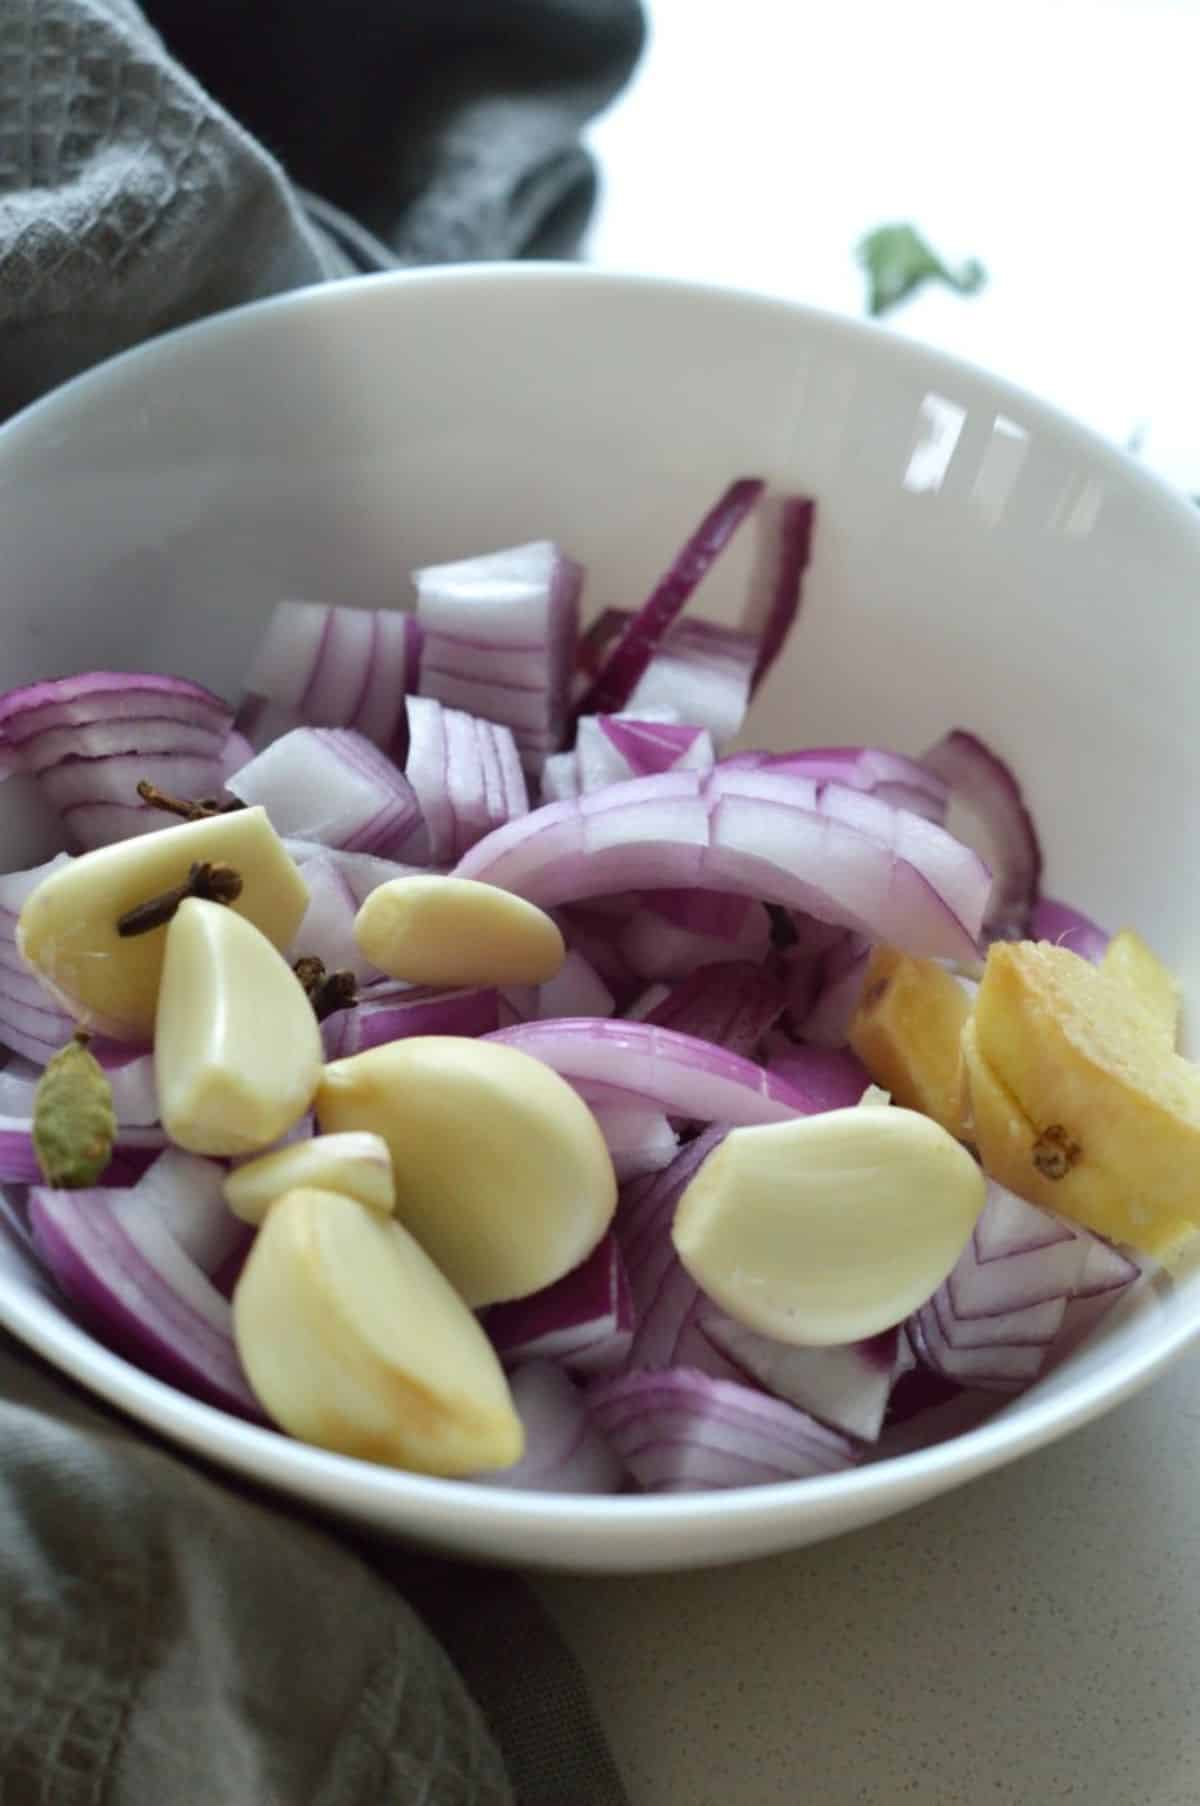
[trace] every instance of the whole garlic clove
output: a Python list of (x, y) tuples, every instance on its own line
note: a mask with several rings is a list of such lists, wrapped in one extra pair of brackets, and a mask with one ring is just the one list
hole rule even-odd
[(617, 1191), (612, 1162), (595, 1118), (571, 1087), (550, 1068), (506, 1045), (449, 1036), (415, 1037), (377, 1047), (326, 1066), (315, 1104), (321, 1132), (368, 1130), (383, 1137), (391, 1151), (396, 1190), (396, 1213), (468, 1304), (475, 1308), (533, 1293), (561, 1277), (586, 1257), (607, 1229), (616, 1207)]
[(537, 906), (501, 888), (481, 882), (434, 874), (416, 874), (392, 880), (372, 890), (361, 906), (354, 924), (355, 941), (366, 958), (387, 975), (413, 983), (446, 986), (539, 984), (553, 977), (563, 964), (566, 950), (562, 935), (553, 919)]
[(923, 1115), (898, 1107), (855, 1107), (770, 1125), (736, 1129), (710, 1154), (678, 1201), (672, 1233), (679, 1259), (701, 1288), (735, 1320), (780, 1341), (809, 1346), (837, 1345), (865, 1339), (903, 1320), (942, 1283), (962, 1251), (985, 1200), (986, 1182), (974, 1160), (948, 1132)]
[(312, 1005), (285, 959), (255, 926), (223, 905), (190, 898), (180, 906), (167, 930), (155, 1029), (155, 1076), (163, 1127), (172, 1141), (191, 1152), (214, 1156), (245, 1154), (270, 1146), (308, 1110), (320, 1077), (324, 1049)]
[(372, 1133), (352, 1132), (313, 1137), (264, 1154), (237, 1166), (224, 1180), (223, 1195), (231, 1211), (243, 1221), (256, 1226), (261, 1224), (269, 1208), (284, 1194), (301, 1187), (332, 1191), (354, 1199), (385, 1216), (393, 1213), (395, 1196), (390, 1153), (384, 1139)]
[(509, 1467), (523, 1454), (524, 1437), (500, 1363), (472, 1313), (405, 1229), (355, 1200), (317, 1189), (298, 1189), (277, 1200), (264, 1221), (236, 1287), (233, 1302), (234, 1337), (250, 1384), (267, 1412), (290, 1434), (317, 1446), (373, 1462), (446, 1477)]
[(20, 913), (16, 937), (21, 955), (84, 1027), (121, 1039), (148, 1042), (152, 1036), (167, 933), (162, 927), (126, 939), (118, 933), (117, 921), (130, 910), (186, 881), (192, 864), (215, 861), (232, 866), (242, 879), (242, 890), (230, 908), (279, 947), (290, 945), (307, 907), (308, 891), (299, 871), (261, 808), (252, 808), (159, 830), (97, 849), (60, 866), (31, 893)]

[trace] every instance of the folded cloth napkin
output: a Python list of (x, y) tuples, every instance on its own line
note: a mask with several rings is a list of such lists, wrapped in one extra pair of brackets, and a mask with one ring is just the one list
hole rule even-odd
[[(390, 265), (564, 252), (584, 221), (595, 181), (577, 132), (624, 81), (642, 42), (635, 0), (154, 0), (147, 16), (129, 0), (0, 0), (0, 418), (106, 356), (207, 313), (293, 287)], [(562, 1806), (619, 1806), (624, 1795), (572, 1659), (521, 1581), (335, 1534), (218, 1476), (122, 1423), (0, 1335), (0, 1800), (38, 1806)]]
[(594, 188), (593, 166), (577, 140), (581, 124), (619, 89), (641, 48), (639, 0), (152, 0), (145, 14), (130, 0), (0, 0), (0, 418), (82, 369), (153, 334), (240, 302), (368, 268), (564, 252), (583, 226)]

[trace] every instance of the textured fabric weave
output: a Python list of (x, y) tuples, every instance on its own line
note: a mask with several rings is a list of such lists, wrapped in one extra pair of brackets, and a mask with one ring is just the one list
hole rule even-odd
[[(577, 142), (580, 125), (620, 86), (641, 46), (641, 18), (635, 0), (200, 0), (155, 0), (152, 26), (131, 0), (0, 0), (0, 417), (92, 364), (159, 332), (239, 303), (365, 268), (565, 251), (583, 223), (594, 187), (591, 164)], [(167, 53), (161, 30), (189, 65)]]

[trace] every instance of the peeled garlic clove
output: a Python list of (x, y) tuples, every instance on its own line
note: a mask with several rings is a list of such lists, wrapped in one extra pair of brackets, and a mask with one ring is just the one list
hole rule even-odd
[(325, 1067), (315, 1109), (322, 1132), (369, 1130), (382, 1136), (390, 1148), (396, 1189), (396, 1213), (468, 1304), (478, 1307), (530, 1294), (562, 1277), (590, 1253), (612, 1220), (617, 1194), (611, 1159), (593, 1114), (568, 1084), (550, 1068), (504, 1044), (447, 1036), (415, 1037), (377, 1047)]
[(320, 1078), (324, 1050), (314, 1012), (297, 978), (279, 952), (254, 925), (221, 904), (192, 899), (182, 903), (167, 929), (154, 1039), (155, 1073), (162, 1125), (173, 1142), (194, 1153), (218, 1156), (258, 1151), (276, 1140), (307, 1111)]
[(250, 1384), (266, 1410), (289, 1434), (335, 1452), (430, 1474), (455, 1476), (511, 1466), (523, 1454), (523, 1434), (500, 1363), (474, 1316), (405, 1229), (355, 1200), (324, 1190), (298, 1189), (278, 1200), (266, 1216), (236, 1287), (233, 1302), (234, 1337)]
[(736, 1320), (779, 1341), (815, 1347), (862, 1340), (899, 1322), (928, 1298), (955, 1265), (985, 1200), (985, 1180), (969, 1154), (946, 1130), (919, 1113), (893, 1106), (841, 1109), (774, 1125), (736, 1129), (709, 1156), (679, 1200), (671, 1234), (681, 1262), (703, 1290)]
[(554, 920), (534, 904), (498, 887), (481, 882), (432, 874), (421, 874), (390, 880), (367, 895), (354, 924), (355, 941), (366, 958), (383, 973), (412, 983), (452, 987), (476, 985), (540, 984), (556, 975), (565, 957), (565, 943)]
[(243, 878), (243, 890), (231, 908), (279, 947), (290, 945), (307, 907), (308, 891), (298, 869), (261, 808), (252, 808), (148, 833), (88, 852), (53, 871), (26, 900), (18, 921), (17, 940), (20, 953), (73, 1015), (88, 1028), (122, 1039), (148, 1042), (152, 1035), (166, 939), (165, 927), (125, 939), (117, 933), (117, 921), (131, 909), (185, 881), (192, 863), (225, 862)]
[(383, 1215), (391, 1215), (395, 1200), (391, 1160), (387, 1144), (377, 1135), (363, 1131), (313, 1137), (262, 1155), (235, 1168), (224, 1181), (223, 1191), (226, 1203), (238, 1218), (253, 1225), (260, 1225), (270, 1207), (287, 1192), (303, 1187), (332, 1191), (354, 1199)]

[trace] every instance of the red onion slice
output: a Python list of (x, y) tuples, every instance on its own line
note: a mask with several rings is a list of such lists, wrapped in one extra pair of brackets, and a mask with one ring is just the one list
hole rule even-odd
[(681, 1367), (664, 1372), (635, 1372), (592, 1383), (587, 1390), (590, 1416), (644, 1492), (674, 1492), (737, 1487), (791, 1480), (848, 1469), (858, 1458), (854, 1443), (793, 1407), (740, 1384)]
[[(766, 958), (771, 944), (771, 923), (765, 907), (746, 898), (723, 899), (719, 902), (740, 904), (744, 911), (739, 929), (733, 937), (691, 929), (653, 909), (642, 909), (625, 924), (618, 943), (621, 955), (631, 970), (644, 980), (682, 980), (702, 967), (709, 968), (723, 963), (758, 964)], [(650, 893), (659, 896), (695, 897), (698, 901), (697, 920), (704, 920), (704, 904), (716, 893), (701, 891)], [(721, 922), (722, 929), (732, 917), (727, 911)]]
[(553, 754), (545, 760), (541, 774), (541, 798), (546, 803), (574, 798), (581, 794), (582, 787), (578, 761), (575, 751)]
[(132, 741), (123, 748), (115, 741), (102, 750), (137, 750), (137, 724), (149, 720), (175, 722), (181, 729), (200, 727), (223, 741), (232, 720), (226, 703), (202, 686), (188, 680), (160, 674), (119, 672), (91, 672), (22, 687), (0, 694), (0, 735), (8, 747), (18, 752), (24, 769), (38, 769), (37, 742), (44, 734), (105, 724), (115, 733), (117, 723), (129, 722)]
[(817, 504), (810, 498), (798, 495), (781, 497), (772, 511), (777, 515), (774, 566), (766, 597), (766, 608), (750, 692), (752, 697), (770, 672), (792, 631), (801, 606), (803, 581), (810, 557)]
[(59, 1191), (35, 1185), (29, 1199), (30, 1228), (37, 1252), (63, 1291), (108, 1344), (163, 1379), (240, 1416), (262, 1423), (264, 1417), (244, 1378), (233, 1341), (230, 1306), (153, 1213), (142, 1213), (135, 1221), (122, 1219), (119, 1207), (123, 1194), (103, 1189)]
[(787, 999), (778, 978), (766, 967), (741, 962), (702, 966), (671, 988), (667, 996), (650, 1008), (642, 1018), (647, 1023), (710, 1042), (748, 1061), (754, 1057), (763, 1039), (782, 1014)]
[(839, 1048), (845, 1044), (851, 1019), (857, 1007), (870, 954), (870, 942), (860, 935), (848, 934), (826, 957), (820, 969), (815, 997), (807, 1013), (799, 1016), (793, 1009), (793, 1021), (805, 1041), (822, 1047)]
[(869, 1443), (878, 1440), (894, 1380), (901, 1368), (899, 1331), (893, 1328), (865, 1341), (839, 1347), (803, 1348), (764, 1337), (710, 1306), (700, 1314), (700, 1327), (713, 1343), (749, 1379), (772, 1395), (804, 1411), (835, 1430)]
[(537, 988), (536, 1005), (532, 1015), (540, 1019), (564, 1019), (574, 1017), (600, 1018), (611, 1016), (615, 1010), (613, 996), (589, 962), (577, 950), (570, 950), (557, 974)]
[(545, 540), (475, 558), (420, 570), (413, 574), (424, 638), (420, 684), (422, 695), (511, 729), (526, 770), (539, 771), (546, 755), (562, 745), (578, 636), (581, 567)]
[(1048, 941), (1064, 947), (1093, 963), (1099, 963), (1112, 937), (1090, 919), (1072, 906), (1049, 897), (1040, 897), (1034, 905), (1028, 927), (1028, 937), (1033, 940)]
[(402, 719), (405, 692), (415, 688), (422, 632), (416, 618), (400, 611), (361, 609), (313, 602), (283, 601), (276, 605), (251, 672), (248, 698), (239, 711), (239, 723), (265, 740), (262, 730), (265, 718), (252, 704), (268, 703), (271, 715), (287, 724), (353, 728), (385, 750), (393, 744)]
[(217, 1276), (237, 1252), (247, 1249), (253, 1232), (230, 1211), (224, 1200), (223, 1185), (227, 1170), (224, 1163), (196, 1156), (172, 1146), (164, 1149), (129, 1190), (113, 1195), (110, 1206), (128, 1236), (137, 1240), (147, 1219), (167, 1232), (200, 1272), (210, 1277)]
[(974, 817), (988, 845), (995, 881), (985, 920), (985, 929), (990, 938), (1023, 938), (1028, 932), (1031, 913), (1038, 896), (1042, 870), (1042, 855), (1036, 829), (1018, 783), (1010, 767), (978, 737), (957, 728), (928, 751), (920, 762), (949, 787), (953, 801), (961, 802)]
[(561, 1368), (547, 1360), (530, 1362), (509, 1376), (511, 1396), (525, 1433), (525, 1454), (514, 1467), (478, 1476), (481, 1483), (505, 1488), (579, 1494), (609, 1494), (621, 1491), (624, 1476), (621, 1463), (592, 1420), (586, 1401)]
[(698, 525), (641, 608), (618, 635), (577, 710), (578, 715), (612, 714), (625, 707), (663, 638), (728, 541), (759, 500), (765, 484), (758, 478), (742, 478), (731, 484)]
[(589, 792), (633, 778), (670, 770), (709, 770), (715, 765), (715, 754), (711, 735), (706, 730), (671, 719), (657, 719), (649, 712), (643, 715), (628, 714), (584, 717), (578, 722), (575, 751), (581, 792)]
[(678, 1150), (678, 1138), (667, 1116), (638, 1097), (615, 1087), (579, 1082), (574, 1087), (589, 1105), (605, 1140), (617, 1179), (620, 1184), (662, 1171), (671, 1164)]
[(571, 1372), (585, 1375), (612, 1371), (621, 1366), (628, 1354), (633, 1332), (633, 1304), (621, 1254), (615, 1235), (608, 1233), (582, 1263), (553, 1285), (522, 1299), (492, 1307), (482, 1315), (483, 1326), (506, 1367), (518, 1366), (535, 1359), (554, 1359)]
[(316, 957), (322, 961), (327, 971), (349, 969), (362, 986), (379, 976), (377, 970), (360, 951), (354, 937), (353, 928), (359, 906), (350, 883), (333, 858), (327, 856), (307, 859), (302, 868), (309, 895), (308, 906), (287, 957), (293, 962), (301, 957)]
[(804, 1098), (783, 1082), (746, 1060), (702, 1040), (640, 1021), (578, 1019), (520, 1024), (486, 1037), (517, 1048), (551, 1067), (570, 1081), (598, 1081), (622, 1087), (670, 1115), (737, 1126), (782, 1121), (807, 1112)]
[(724, 1125), (712, 1128), (681, 1148), (666, 1170), (623, 1187), (614, 1228), (624, 1259), (633, 1302), (634, 1334), (625, 1365), (631, 1370), (686, 1366), (720, 1377), (741, 1379), (743, 1375), (704, 1332), (700, 1324), (704, 1313), (714, 1308), (678, 1259), (670, 1233), (678, 1200), (709, 1154), (720, 1144), (726, 1131)]
[(420, 840), (424, 824), (420, 805), (407, 778), (365, 737), (349, 729), (303, 727), (274, 742), (230, 779), (227, 786), (243, 803), (264, 805), (278, 833), (335, 847), (393, 858), (403, 858)]
[(547, 907), (620, 890), (701, 887), (739, 894), (801, 910), (920, 955), (974, 959), (990, 887), (988, 871), (976, 855), (934, 824), (861, 793), (786, 775), (719, 768), (709, 775), (674, 772), (632, 781), (573, 801), (546, 805), (482, 840), (457, 867), (457, 874), (500, 885)]
[(757, 751), (739, 753), (722, 762), (727, 769), (756, 769), (800, 776), (816, 782), (833, 782), (872, 794), (894, 807), (905, 809), (944, 826), (950, 793), (945, 782), (922, 764), (886, 749), (868, 746), (806, 748), (780, 754)]
[(847, 1049), (810, 1045), (794, 1044), (785, 1051), (774, 1053), (767, 1061), (767, 1070), (780, 1077), (810, 1101), (813, 1113), (858, 1105), (871, 1082), (870, 1075), (856, 1055)]
[(498, 1026), (498, 999), (495, 989), (467, 989), (444, 991), (407, 986), (397, 981), (382, 981), (364, 988), (355, 1007), (333, 1013), (320, 1025), (327, 1060), (339, 1059), (391, 1041), (417, 1035), (445, 1035), (475, 1037), (490, 1033)]
[(1018, 1391), (1035, 1381), (1054, 1357), (1071, 1302), (1110, 1289), (1115, 1294), (1137, 1276), (1137, 1265), (1084, 1229), (1025, 1202), (993, 1183), (972, 1237), (946, 1281), (906, 1324), (908, 1336), (920, 1363), (946, 1379), (977, 1390)]

